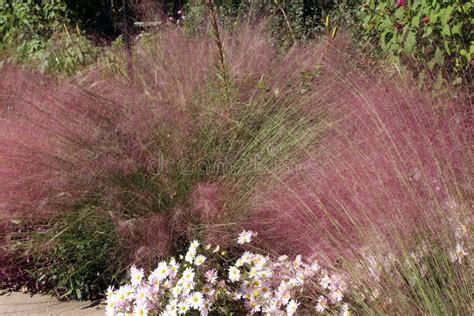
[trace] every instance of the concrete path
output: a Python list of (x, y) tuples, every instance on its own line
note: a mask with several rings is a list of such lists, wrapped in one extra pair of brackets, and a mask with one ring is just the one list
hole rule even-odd
[(60, 302), (56, 299), (48, 296), (26, 294), (18, 292), (8, 292), (0, 296), (0, 315), (25, 316), (86, 316), (105, 316), (104, 305), (93, 306), (94, 304), (90, 302), (82, 302), (76, 301)]

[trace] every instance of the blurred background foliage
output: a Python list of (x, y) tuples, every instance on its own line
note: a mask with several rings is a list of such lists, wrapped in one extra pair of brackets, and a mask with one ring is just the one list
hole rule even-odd
[[(264, 18), (268, 20), (270, 34), (282, 49), (289, 48), (297, 41), (310, 39), (325, 30), (325, 18), (330, 15), (333, 24), (337, 25), (358, 40), (368, 53), (400, 66), (409, 66), (422, 81), (426, 77), (442, 82), (444, 78), (456, 84), (471, 82), (474, 45), (472, 38), (472, 2), (460, 0), (335, 0), (298, 0), (294, 1), (274, 0), (215, 0), (214, 4), (218, 10), (220, 23), (229, 30), (240, 21), (250, 18)], [(128, 33), (136, 35), (144, 30), (133, 26), (134, 21), (149, 21), (158, 19), (182, 25), (184, 30), (191, 33), (204, 29), (207, 19), (205, 2), (198, 0), (127, 0), (123, 1), (67, 0), (0, 0), (0, 59), (23, 62), (32, 61), (42, 69), (70, 76), (84, 66), (95, 61), (101, 50), (97, 47), (105, 47), (124, 32), (127, 23)]]

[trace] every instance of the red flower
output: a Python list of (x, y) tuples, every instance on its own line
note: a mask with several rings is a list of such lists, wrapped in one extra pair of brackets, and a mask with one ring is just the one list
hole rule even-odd
[(403, 25), (400, 21), (396, 21), (394, 24), (395, 29), (398, 31), (403, 27)]
[(405, 0), (396, 0), (396, 4), (397, 8), (399, 8), (405, 6), (406, 2)]

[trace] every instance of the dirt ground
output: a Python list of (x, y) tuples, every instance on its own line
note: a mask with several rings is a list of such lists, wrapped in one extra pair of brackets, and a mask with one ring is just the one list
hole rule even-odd
[(24, 316), (28, 316), (32, 315), (37, 316), (90, 316), (103, 316), (105, 313), (103, 305), (98, 303), (73, 301), (67, 302), (61, 302), (56, 299), (47, 296), (26, 294), (18, 292), (11, 292), (0, 295), (0, 315)]

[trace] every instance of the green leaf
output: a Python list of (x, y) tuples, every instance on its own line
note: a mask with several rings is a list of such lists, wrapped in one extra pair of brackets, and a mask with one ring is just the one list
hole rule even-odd
[(443, 45), (448, 55), (451, 55), (451, 51), (449, 42), (446, 39), (444, 42), (443, 40)]
[(454, 35), (458, 34), (458, 36), (461, 32), (462, 24), (462, 22), (460, 22), (456, 24), (451, 28), (451, 34)]
[(413, 27), (417, 28), (419, 25), (421, 18), (421, 14), (422, 16), (421, 12), (419, 13), (412, 18), (411, 23), (412, 27)]
[(451, 13), (453, 9), (453, 7), (451, 6), (449, 6), (445, 9), (441, 10), (440, 17), (440, 21), (444, 28), (444, 25), (448, 24), (449, 18), (450, 20)]
[(403, 9), (405, 8), (401, 7), (397, 9), (393, 15), (394, 18), (399, 20), (403, 19), (405, 10)]
[(448, 24), (444, 24), (442, 28), (441, 33), (444, 36), (450, 36), (451, 34), (450, 26)]
[(430, 26), (426, 28), (424, 33), (423, 34), (422, 38), (426, 38), (430, 36), (432, 34), (433, 30), (434, 29)]
[(433, 58), (428, 62), (428, 67), (431, 71), (437, 63), (439, 65), (441, 66), (444, 65), (444, 57), (442, 51), (439, 49), (441, 48), (436, 48), (435, 54)]
[(405, 43), (404, 50), (406, 53), (410, 53), (413, 52), (416, 42), (416, 37), (414, 32), (410, 31), (407, 36), (406, 39)]

